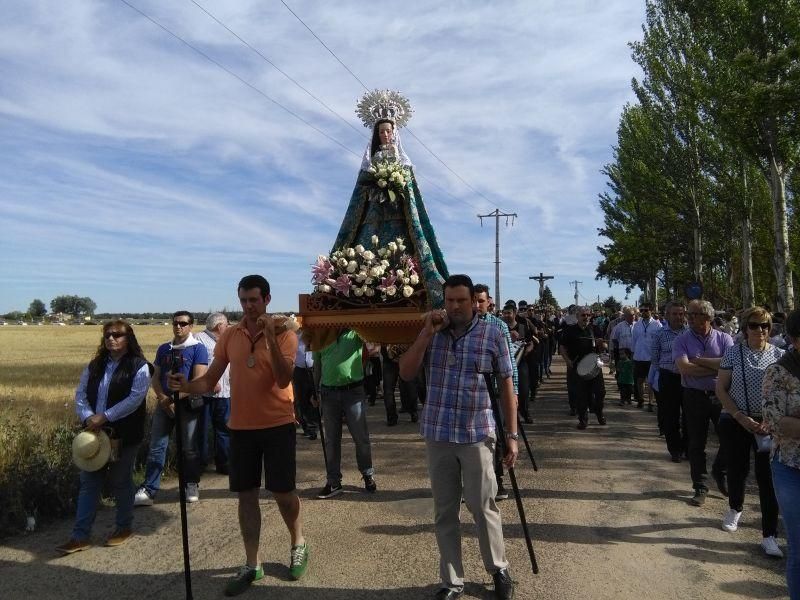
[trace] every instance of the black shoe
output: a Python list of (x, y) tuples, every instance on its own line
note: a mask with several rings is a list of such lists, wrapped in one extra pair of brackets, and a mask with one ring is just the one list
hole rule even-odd
[(598, 424), (601, 425), (605, 425), (607, 424), (607, 420), (605, 416), (599, 415), (597, 417)]
[(585, 420), (580, 420), (577, 425), (577, 429), (580, 430), (584, 430), (586, 429), (588, 424), (587, 423)]
[(494, 595), (496, 599), (503, 600), (511, 600), (514, 596), (514, 585), (509, 573), (508, 569), (502, 569), (493, 574), (494, 588), (495, 586)]
[(712, 475), (720, 492), (725, 498), (729, 496), (727, 484), (726, 475), (720, 471), (712, 470)]
[(312, 441), (317, 439), (317, 433), (315, 432), (310, 432), (307, 437), (308, 437), (309, 440), (313, 440)]
[(398, 416), (394, 415), (392, 416), (387, 417), (387, 426), (389, 427), (396, 426), (398, 422)]
[(682, 461), (680, 454), (676, 453), (677, 454), (672, 454), (671, 457), (672, 462), (677, 463), (681, 463)]
[(523, 419), (525, 424), (533, 424), (533, 422), (532, 418), (528, 415), (527, 415), (523, 417)]
[(215, 468), (217, 474), (228, 475), (229, 473), (229, 469), (228, 465), (220, 465)]
[(692, 505), (697, 506), (703, 506), (707, 498), (708, 490), (700, 488), (695, 490), (695, 494), (690, 501)]
[(638, 409), (642, 409), (644, 405), (644, 401), (642, 400), (638, 401), (637, 402), (637, 407)]
[(654, 412), (653, 406), (652, 404), (648, 404), (648, 412)]
[(625, 405), (625, 401), (624, 400), (620, 400), (618, 404), (619, 406), (623, 406)]
[(369, 493), (373, 493), (377, 491), (377, 486), (373, 476), (371, 475), (366, 475), (363, 477), (364, 483), (365, 491)]
[(419, 419), (418, 415), (419, 414), (415, 412), (411, 414), (411, 422), (413, 423), (417, 423)]
[(500, 501), (503, 500), (508, 499), (509, 495), (507, 490), (504, 487), (502, 483), (498, 482), (497, 492), (495, 498), (496, 501)]
[(437, 592), (435, 596), (435, 600), (455, 600), (461, 596), (461, 592), (460, 592), (446, 588), (442, 588)]
[(376, 402), (376, 400), (374, 399), (369, 399), (368, 404), (369, 402), (369, 406), (375, 406)]
[(333, 484), (329, 483), (318, 493), (317, 498), (322, 499), (327, 499), (333, 497), (342, 493), (342, 487), (340, 483)]

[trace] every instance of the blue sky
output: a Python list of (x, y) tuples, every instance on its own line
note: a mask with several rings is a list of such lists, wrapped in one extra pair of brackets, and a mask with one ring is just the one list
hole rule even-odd
[[(310, 263), (331, 248), (351, 193), (368, 133), (353, 112), (364, 89), (278, 1), (196, 0), (201, 5), (334, 110), (344, 121), (313, 100), (188, 0), (128, 0), (211, 57), (348, 148), (349, 152), (293, 117), (117, 0), (32, 1), (5, 4), (0, 36), (0, 312), (26, 309), (33, 297), (48, 301), (60, 293), (91, 296), (101, 312), (199, 310), (237, 307), (235, 285), (242, 274), (266, 274), (272, 285), (274, 310), (295, 310), (298, 294), (310, 291)], [(572, 303), (571, 281), (578, 279), (583, 300), (625, 295), (624, 288), (594, 280), (602, 215), (596, 199), (606, 184), (599, 171), (610, 159), (621, 107), (633, 98), (629, 80), (638, 74), (626, 43), (640, 38), (644, 7), (640, 0), (479, 2), (409, 0), (389, 11), (369, 2), (286, 1), (368, 87), (400, 89), (415, 109), (408, 127), (473, 189), (466, 186), (408, 134), (403, 137), (450, 272), (467, 272), (475, 280), (494, 285), (494, 223), (476, 218), (497, 209), (519, 215), (512, 228), (501, 225), (501, 298), (533, 299), (539, 288), (527, 278), (542, 271), (557, 277), (548, 283), (561, 304)]]

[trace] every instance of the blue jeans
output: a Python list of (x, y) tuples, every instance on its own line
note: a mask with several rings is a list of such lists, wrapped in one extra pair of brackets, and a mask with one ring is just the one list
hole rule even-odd
[(210, 422), (214, 433), (214, 462), (217, 470), (228, 468), (228, 460), (230, 443), (227, 425), (230, 412), (230, 398), (214, 397), (204, 397), (204, 406), (198, 417), (197, 451), (202, 464), (206, 466), (210, 461), (208, 427)]
[(341, 461), (342, 413), (344, 413), (347, 425), (356, 447), (356, 456), (358, 468), (363, 476), (370, 476), (374, 474), (371, 455), (371, 447), (367, 425), (365, 405), (366, 400), (363, 385), (347, 390), (336, 390), (323, 387), (321, 394), (322, 398), (321, 405), (327, 457), (327, 482), (331, 484), (339, 484), (342, 478)]
[(130, 528), (133, 520), (134, 487), (133, 480), (133, 468), (138, 449), (138, 444), (121, 448), (119, 459), (94, 472), (80, 471), (80, 487), (77, 503), (77, 514), (71, 537), (77, 540), (86, 540), (90, 537), (91, 529), (95, 519), (98, 501), (107, 476), (116, 502), (116, 528), (121, 529)]
[[(175, 419), (167, 414), (161, 407), (157, 406), (153, 414), (149, 451), (146, 465), (145, 478), (142, 484), (152, 498), (160, 488), (160, 480), (165, 464), (170, 435), (175, 425)], [(186, 408), (184, 403), (181, 412), (181, 432), (182, 436), (184, 476), (187, 483), (197, 483), (200, 479), (200, 469), (195, 438), (199, 413)]]
[(788, 544), (788, 553), (786, 575), (790, 598), (792, 600), (800, 600), (800, 501), (800, 469), (787, 466), (774, 458), (771, 463), (773, 484), (785, 526)]

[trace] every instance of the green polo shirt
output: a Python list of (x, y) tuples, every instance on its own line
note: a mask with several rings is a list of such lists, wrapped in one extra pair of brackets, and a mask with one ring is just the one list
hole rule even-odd
[(362, 358), (362, 352), (363, 342), (353, 330), (349, 330), (340, 335), (337, 341), (319, 351), (313, 352), (314, 361), (321, 365), (321, 385), (326, 386), (343, 386), (363, 380), (364, 376)]

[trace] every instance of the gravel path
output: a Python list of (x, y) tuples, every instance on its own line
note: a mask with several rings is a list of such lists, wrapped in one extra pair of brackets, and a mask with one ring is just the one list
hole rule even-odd
[[(657, 431), (655, 415), (633, 408), (619, 408), (613, 380), (608, 378), (607, 427), (591, 424), (587, 431), (576, 431), (574, 418), (567, 417), (563, 366), (557, 361), (553, 378), (544, 382), (534, 409), (536, 424), (529, 427), (540, 472), (534, 473), (524, 453), (516, 470), (540, 568), (539, 576), (532, 575), (513, 498), (502, 503), (508, 556), (520, 599), (594, 599), (785, 598), (784, 561), (766, 558), (760, 550), (760, 521), (757, 492), (750, 488), (739, 532), (730, 535), (719, 528), (727, 503), (715, 490), (702, 509), (688, 505), (691, 489), (687, 463), (673, 464)], [(254, 599), (348, 599), (387, 598), (403, 600), (432, 597), (437, 587), (438, 556), (432, 526), (432, 508), (423, 448), (417, 429), (404, 414), (398, 427), (386, 428), (381, 405), (368, 410), (378, 491), (374, 496), (362, 493), (351, 442), (343, 449), (344, 494), (331, 500), (316, 500), (315, 494), (325, 481), (319, 442), (298, 438), (298, 485), (303, 501), (305, 533), (311, 547), (311, 568), (301, 583), (287, 580), (288, 538), (274, 502), (263, 498), (262, 558), (267, 576), (242, 597)], [(0, 547), (0, 599), (175, 599), (184, 597), (179, 513), (174, 479), (169, 481), (153, 507), (136, 509), (136, 537), (120, 548), (97, 547), (63, 558), (52, 549), (69, 536), (71, 520), (53, 524), (34, 534), (5, 540)], [(227, 479), (209, 472), (203, 477), (200, 503), (188, 506), (194, 599), (221, 598), (225, 580), (243, 560), (234, 498), (227, 490)], [(467, 585), (463, 598), (491, 598), (491, 577), (483, 571), (473, 527), (465, 509), (464, 550)], [(101, 510), (94, 528), (95, 541), (101, 541), (113, 528), (113, 510)]]

